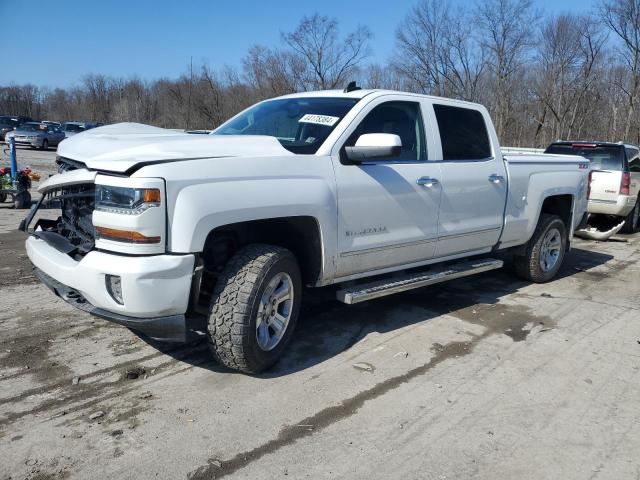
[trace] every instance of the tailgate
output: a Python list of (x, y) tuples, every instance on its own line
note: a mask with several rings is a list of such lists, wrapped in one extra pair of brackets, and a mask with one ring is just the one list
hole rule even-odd
[(617, 202), (621, 184), (622, 176), (622, 171), (614, 171), (594, 170), (592, 173), (591, 189), (589, 199), (592, 200), (608, 202)]

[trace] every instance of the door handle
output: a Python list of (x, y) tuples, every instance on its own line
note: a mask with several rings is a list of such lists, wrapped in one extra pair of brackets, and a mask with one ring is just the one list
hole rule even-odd
[(424, 186), (430, 188), (439, 184), (439, 180), (429, 177), (421, 177), (417, 179), (416, 183), (419, 185)]
[(496, 174), (490, 174), (488, 178), (489, 181), (495, 184), (502, 183), (500, 182), (504, 181), (504, 177), (500, 175)]

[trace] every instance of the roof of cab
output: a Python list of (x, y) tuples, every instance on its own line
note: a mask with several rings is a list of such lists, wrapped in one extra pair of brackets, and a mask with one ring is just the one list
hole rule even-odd
[(329, 90), (312, 91), (288, 94), (270, 99), (268, 100), (287, 98), (320, 97), (345, 98), (351, 98), (360, 99), (370, 95), (380, 96), (393, 94), (413, 96), (438, 101), (444, 101), (464, 105), (477, 107), (482, 106), (481, 104), (455, 99), (408, 92), (382, 89), (360, 89), (347, 92), (337, 89)]

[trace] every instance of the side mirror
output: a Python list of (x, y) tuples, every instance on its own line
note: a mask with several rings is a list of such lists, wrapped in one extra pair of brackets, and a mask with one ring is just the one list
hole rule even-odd
[(357, 163), (368, 160), (395, 157), (399, 156), (401, 152), (402, 144), (400, 137), (394, 134), (380, 133), (375, 133), (371, 134), (364, 134), (359, 137), (354, 146), (349, 146), (345, 147), (345, 152), (348, 159), (353, 162)]

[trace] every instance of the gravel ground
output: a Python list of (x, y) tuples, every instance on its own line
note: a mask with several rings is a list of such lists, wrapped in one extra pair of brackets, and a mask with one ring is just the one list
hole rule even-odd
[[(403, 478), (407, 479), (498, 478), (541, 479), (640, 478), (640, 267), (640, 235), (625, 237), (628, 242), (576, 242), (557, 281), (541, 286), (519, 281), (506, 269), (353, 306), (336, 303), (332, 289), (308, 292), (296, 336), (285, 358), (269, 373), (252, 377), (226, 371), (213, 362), (204, 344), (183, 346), (151, 345), (131, 332), (71, 308), (35, 281), (24, 255), (23, 236), (14, 230), (25, 212), (0, 207), (0, 241), (2, 256), (0, 287), (0, 479), (259, 478)], [(19, 150), (23, 162), (42, 174), (55, 171), (54, 154)]]

